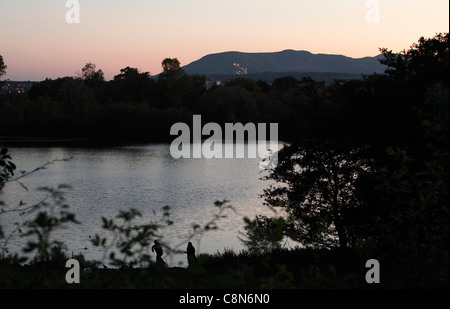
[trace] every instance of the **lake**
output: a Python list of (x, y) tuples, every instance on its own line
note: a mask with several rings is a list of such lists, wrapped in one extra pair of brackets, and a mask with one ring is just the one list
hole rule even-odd
[[(72, 187), (64, 196), (71, 212), (75, 213), (76, 219), (82, 223), (57, 232), (55, 237), (62, 240), (70, 253), (82, 252), (88, 260), (102, 260), (103, 252), (91, 244), (90, 238), (97, 234), (101, 236), (109, 236), (102, 228), (102, 217), (112, 219), (122, 210), (134, 208), (142, 212), (144, 223), (155, 218), (154, 212), (161, 216), (163, 206), (170, 206), (170, 219), (175, 223), (162, 231), (163, 237), (162, 241), (171, 246), (182, 244), (181, 249), (185, 249), (187, 244), (186, 235), (191, 231), (194, 223), (202, 226), (212, 219), (219, 209), (213, 205), (215, 201), (228, 200), (236, 212), (227, 209), (226, 216), (218, 221), (218, 230), (208, 232), (201, 238), (192, 241), (198, 253), (215, 253), (229, 248), (237, 252), (244, 248), (238, 237), (244, 230), (244, 217), (254, 218), (258, 214), (273, 216), (273, 211), (263, 205), (263, 200), (260, 196), (270, 183), (259, 179), (267, 173), (260, 168), (261, 158), (229, 159), (207, 158), (193, 159), (174, 159), (170, 153), (170, 144), (150, 144), (146, 145), (132, 145), (91, 148), (61, 147), (9, 147), (9, 151), (18, 170), (15, 176), (20, 175), (19, 171), (30, 171), (52, 160), (71, 158), (67, 161), (59, 161), (22, 179), (21, 182), (27, 187), (28, 191), (18, 182), (7, 183), (0, 195), (0, 199), (9, 207), (17, 206), (21, 202), (31, 205), (45, 198), (45, 193), (36, 189), (43, 186), (56, 188), (59, 184), (66, 184)], [(0, 214), (0, 223), (6, 235), (12, 230), (14, 221), (23, 221), (26, 217), (16, 213)], [(162, 256), (170, 266), (186, 266), (186, 255)], [(18, 252), (24, 246), (26, 239), (14, 235), (9, 242), (10, 252)], [(152, 253), (153, 261), (157, 257)]]

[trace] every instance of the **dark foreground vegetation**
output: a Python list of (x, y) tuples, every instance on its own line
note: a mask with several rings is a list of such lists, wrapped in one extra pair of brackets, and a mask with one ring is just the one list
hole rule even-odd
[[(188, 268), (178, 267), (165, 268), (155, 263), (145, 268), (106, 268), (93, 261), (85, 261), (81, 255), (71, 256), (62, 254), (59, 259), (51, 260), (45, 263), (34, 263), (22, 265), (4, 259), (0, 265), (0, 288), (79, 289), (350, 289), (439, 289), (448, 287), (448, 273), (443, 269), (436, 269), (431, 265), (422, 265), (420, 272), (409, 277), (394, 264), (382, 263), (381, 283), (368, 285), (365, 278), (369, 268), (365, 267), (367, 257), (358, 255), (355, 250), (299, 249), (278, 249), (264, 254), (252, 254), (247, 251), (237, 253), (230, 251), (208, 255), (204, 254), (199, 257), (198, 264)], [(68, 284), (65, 278), (69, 269), (64, 266), (69, 258), (75, 258), (81, 262), (80, 283)], [(439, 277), (432, 276), (437, 272), (441, 273)]]
[[(81, 270), (80, 283), (70, 285), (65, 281), (66, 272), (70, 269), (65, 267), (65, 263), (71, 257), (62, 255), (59, 259), (51, 260), (44, 264), (40, 263), (22, 266), (12, 264), (6, 265), (4, 260), (0, 273), (0, 288), (97, 288), (104, 289), (109, 288), (202, 289), (279, 289), (302, 288), (369, 288), (364, 276), (367, 271), (364, 258), (356, 256), (352, 251), (345, 252), (334, 250), (314, 250), (310, 249), (300, 250), (279, 249), (263, 255), (251, 254), (247, 252), (235, 253), (231, 251), (226, 251), (212, 255), (200, 255), (197, 265), (186, 268), (175, 267), (171, 268), (166, 268), (153, 264), (145, 268), (136, 268), (106, 269), (102, 266), (98, 267), (92, 262), (86, 262), (79, 256), (75, 256), (81, 263)], [(405, 283), (390, 275), (389, 267), (385, 266), (382, 287), (400, 288), (405, 286)], [(415, 286), (413, 282), (406, 285)], [(436, 287), (441, 286), (436, 281)]]
[[(201, 114), (204, 122), (273, 122), (280, 123), (280, 137), (287, 145), (278, 153), (278, 164), (264, 179), (275, 182), (262, 192), (266, 206), (286, 209), (286, 216), (277, 218), (244, 218), (247, 227), (242, 240), (248, 250), (239, 253), (225, 251), (216, 255), (199, 255), (197, 264), (187, 269), (158, 267), (148, 250), (154, 239), (160, 239), (159, 230), (171, 225), (169, 208), (164, 208), (162, 217), (146, 224), (134, 224), (134, 219), (142, 215), (137, 210), (121, 211), (113, 221), (103, 217), (103, 229), (112, 236), (97, 235), (92, 239), (92, 244), (104, 249), (115, 248), (121, 255), (110, 253), (107, 261), (119, 268), (115, 270), (107, 270), (78, 256), (81, 266), (81, 284), (69, 285), (65, 281), (66, 268), (61, 264), (68, 258), (61, 243), (51, 242), (49, 237), (54, 230), (69, 224), (77, 224), (75, 215), (69, 212), (64, 201), (64, 187), (42, 189), (49, 194), (49, 200), (36, 206), (19, 206), (19, 211), (0, 205), (5, 212), (33, 211), (37, 218), (17, 228), (16, 232), (31, 239), (24, 250), (36, 254), (36, 259), (23, 266), (25, 261), (18, 254), (7, 254), (8, 235), (0, 229), (2, 257), (0, 261), (0, 287), (86, 287), (86, 288), (449, 288), (449, 189), (448, 109), (449, 110), (449, 34), (437, 34), (431, 39), (420, 38), (418, 42), (399, 54), (383, 49), (383, 62), (388, 68), (384, 75), (374, 74), (360, 80), (337, 81), (329, 86), (305, 77), (300, 80), (288, 77), (275, 80), (272, 85), (247, 79), (235, 79), (223, 86), (205, 90), (203, 77), (184, 74), (175, 58), (163, 61), (164, 72), (156, 82), (146, 73), (127, 67), (113, 81), (105, 82), (101, 71), (88, 63), (80, 77), (46, 80), (33, 86), (26, 95), (0, 97), (0, 131), (7, 136), (26, 136), (32, 132), (41, 136), (123, 138), (125, 140), (166, 140), (172, 124), (181, 121), (190, 124), (193, 114)], [(17, 170), (9, 153), (5, 148), (0, 155), (0, 188), (17, 179), (14, 173)], [(376, 259), (381, 264), (381, 282), (368, 285), (366, 261)], [(216, 203), (219, 213), (205, 227), (193, 226), (193, 235), (217, 228), (217, 222), (227, 206), (226, 201)], [(289, 238), (301, 244), (303, 249), (283, 249), (283, 239)]]

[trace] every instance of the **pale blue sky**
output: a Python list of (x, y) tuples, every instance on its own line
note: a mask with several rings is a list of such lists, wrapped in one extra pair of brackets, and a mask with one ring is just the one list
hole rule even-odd
[(106, 78), (110, 79), (126, 66), (131, 66), (157, 75), (161, 70), (161, 61), (166, 57), (176, 57), (185, 65), (207, 54), (226, 51), (261, 52), (279, 51), (285, 49), (306, 50), (316, 53), (341, 54), (356, 58), (377, 55), (379, 47), (386, 47), (396, 51), (406, 49), (421, 36), (430, 37), (437, 32), (449, 32), (449, 0), (378, 0), (380, 23), (368, 23), (366, 17), (369, 10), (366, 0), (234, 0), (221, 1), (209, 0), (80, 0), (80, 24), (67, 24), (66, 19), (66, 0), (0, 0), (0, 53), (8, 66), (8, 74), (4, 77), (13, 80), (39, 80), (73, 75), (88, 62), (93, 62), (106, 73)]

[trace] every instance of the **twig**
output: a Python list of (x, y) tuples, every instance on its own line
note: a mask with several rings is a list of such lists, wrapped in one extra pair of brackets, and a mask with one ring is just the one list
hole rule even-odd
[(4, 183), (7, 183), (16, 182), (21, 179), (30, 175), (38, 171), (46, 168), (47, 166), (57, 162), (64, 162), (69, 160), (72, 158), (67, 158), (69, 159), (55, 159), (46, 163), (41, 166), (36, 168), (33, 170), (29, 172), (23, 173), (22, 175), (15, 178), (4, 181)]

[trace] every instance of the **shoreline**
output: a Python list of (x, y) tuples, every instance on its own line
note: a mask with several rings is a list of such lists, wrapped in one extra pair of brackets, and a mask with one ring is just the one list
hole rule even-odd
[[(135, 139), (116, 137), (117, 138), (105, 137), (70, 137), (66, 138), (60, 137), (10, 137), (0, 136), (0, 147), (67, 147), (105, 147), (129, 145), (158, 144), (171, 144), (174, 139)], [(284, 144), (286, 142), (281, 139), (278, 143)], [(202, 139), (202, 143), (207, 139)], [(269, 143), (269, 140), (265, 141)], [(227, 141), (221, 141), (225, 143)], [(245, 144), (247, 144), (246, 140)]]
[(98, 137), (69, 137), (65, 138), (61, 137), (10, 137), (0, 136), (0, 147), (76, 147), (101, 147), (116, 146), (134, 144), (159, 143), (164, 143), (167, 141), (160, 140), (138, 139), (113, 138), (105, 137), (106, 138)]

